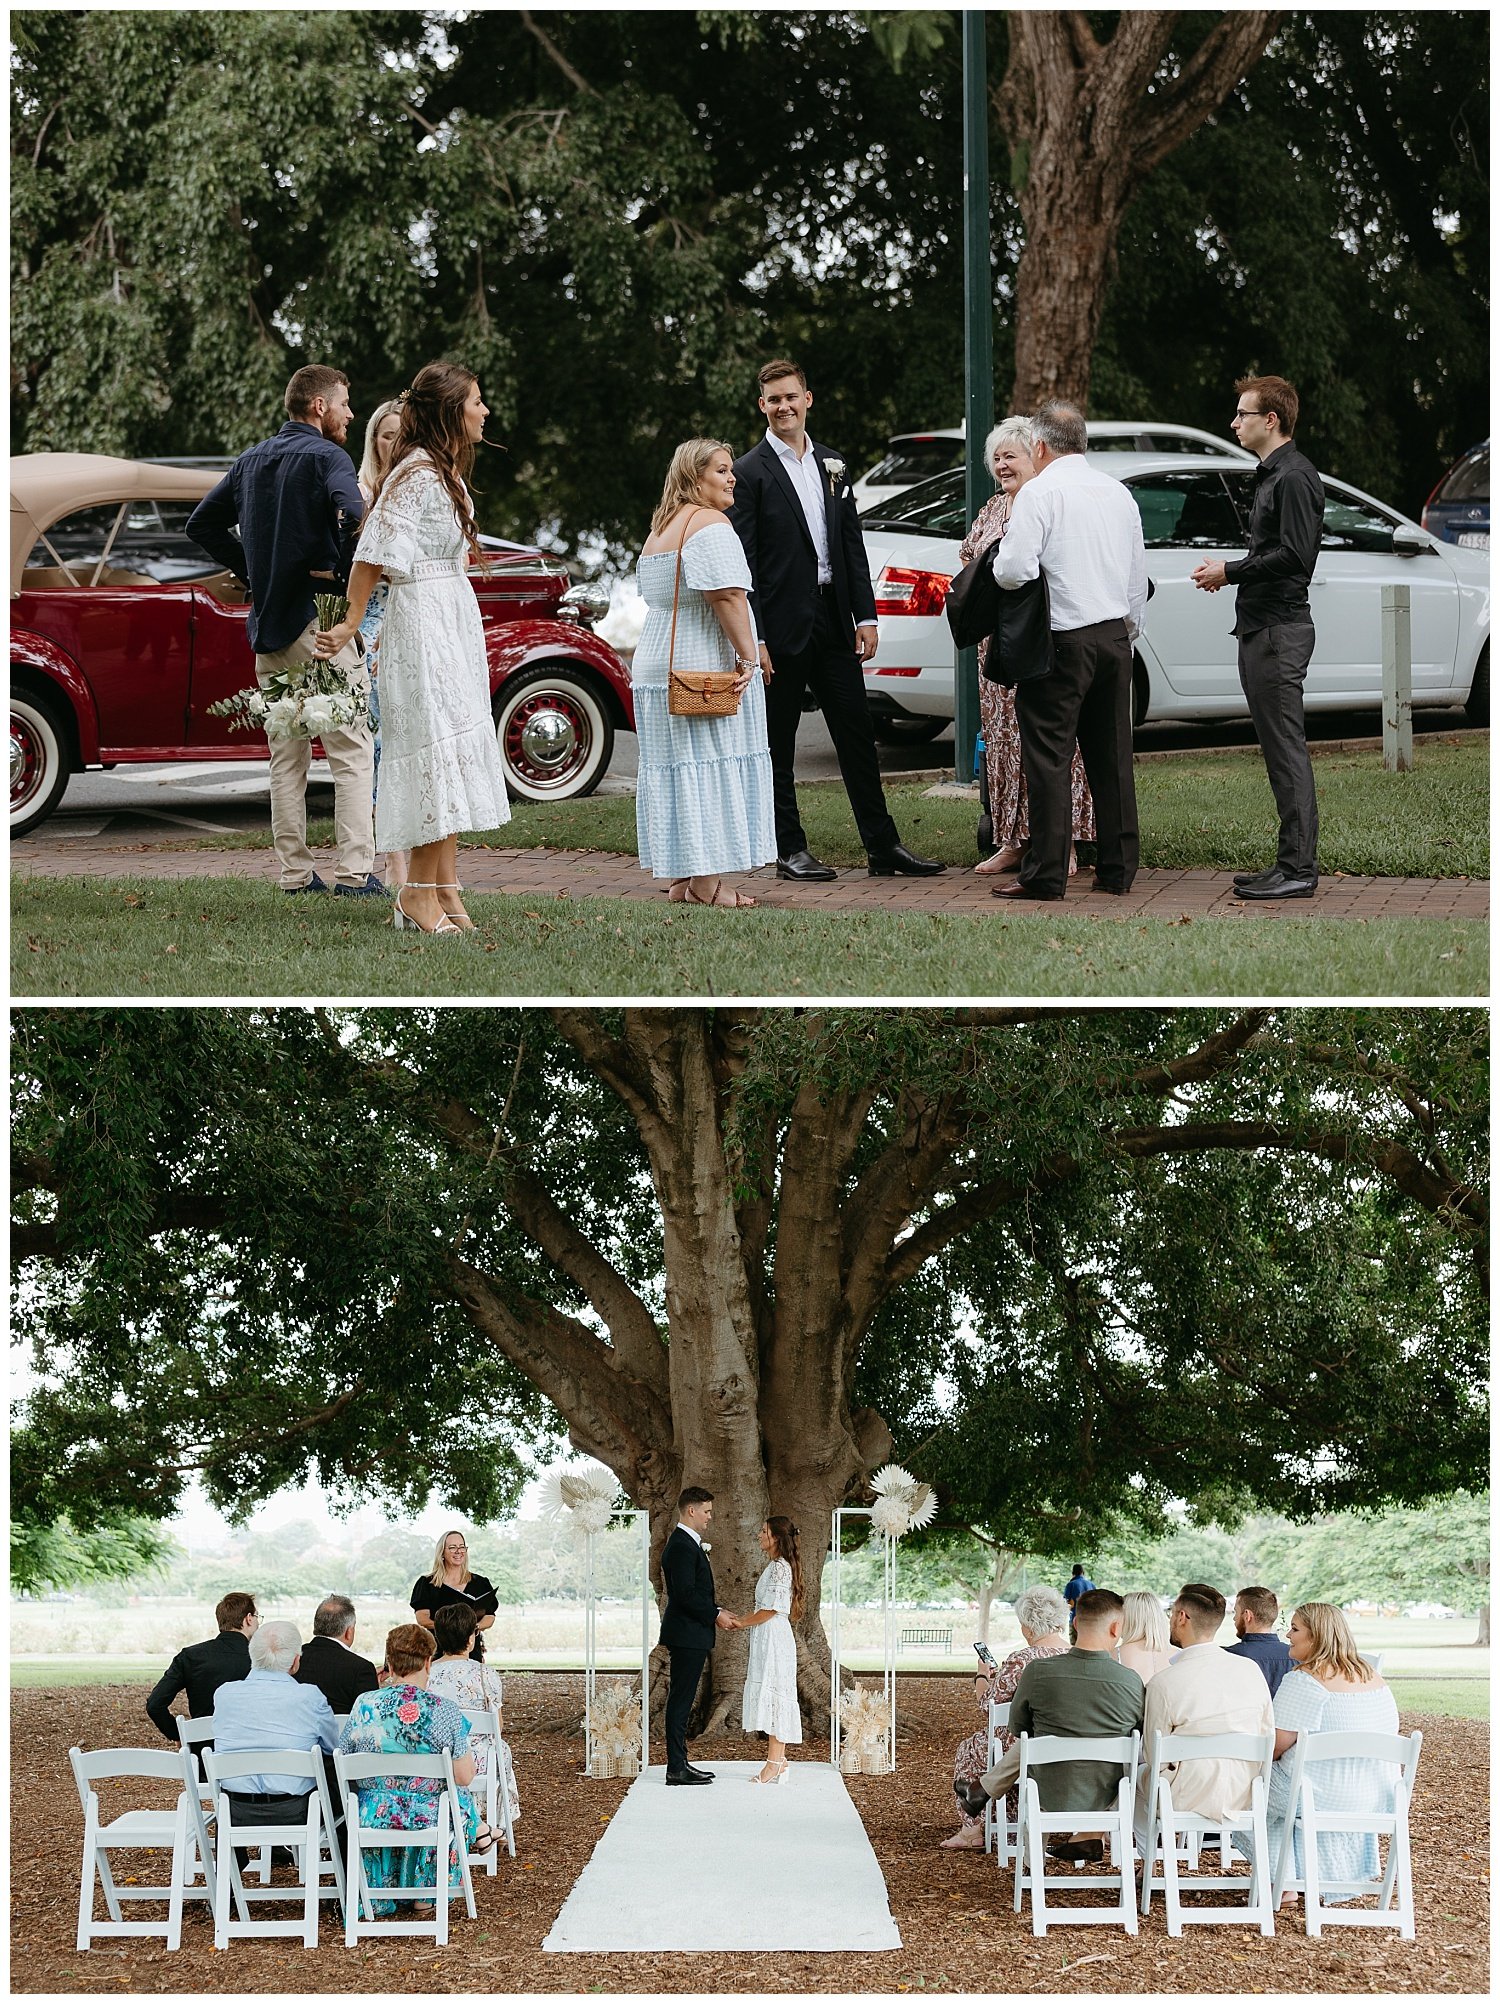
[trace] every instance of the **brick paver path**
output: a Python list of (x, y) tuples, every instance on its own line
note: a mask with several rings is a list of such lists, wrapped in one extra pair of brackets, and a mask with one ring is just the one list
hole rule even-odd
[[(1247, 914), (1362, 919), (1389, 917), (1488, 919), (1489, 880), (1325, 876), (1314, 899), (1247, 905), (1233, 899), (1232, 873), (1201, 870), (1141, 870), (1129, 895), (1116, 897), (1090, 892), (1091, 871), (1080, 871), (1063, 906), (992, 899), (993, 879), (952, 867), (937, 879), (870, 878), (862, 868), (844, 869), (833, 883), (781, 882), (769, 868), (753, 874), (747, 885), (767, 907), (781, 909), (901, 911), (1047, 920), (1061, 912), (1111, 919), (1233, 917)], [(632, 857), (599, 851), (466, 849), (460, 853), (464, 885), (476, 892), (501, 892), (537, 898), (601, 896), (656, 900), (664, 895)], [(165, 881), (211, 876), (275, 883), (278, 868), (270, 850), (171, 850), (145, 845), (121, 848), (79, 841), (66, 850), (12, 848), (12, 868), (21, 877), (147, 878)], [(320, 874), (332, 878), (332, 857), (319, 855)]]

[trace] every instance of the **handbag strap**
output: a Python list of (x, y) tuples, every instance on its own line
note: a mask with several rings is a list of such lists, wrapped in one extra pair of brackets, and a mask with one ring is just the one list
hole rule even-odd
[(673, 670), (680, 590), (683, 570), (683, 550), (689, 525), (699, 510), (695, 506), (688, 511), (677, 548), (671, 628), (669, 643), (668, 679), (670, 681)]

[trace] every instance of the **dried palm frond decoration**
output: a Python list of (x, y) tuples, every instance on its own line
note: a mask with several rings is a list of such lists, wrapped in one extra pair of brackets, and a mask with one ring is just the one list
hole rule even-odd
[(937, 1512), (937, 1498), (929, 1486), (920, 1482), (908, 1471), (896, 1464), (887, 1464), (871, 1480), (870, 1486), (877, 1498), (872, 1513), (872, 1524), (876, 1533), (897, 1541), (911, 1531), (926, 1528)]
[(567, 1520), (576, 1537), (601, 1532), (608, 1527), (615, 1510), (619, 1485), (614, 1473), (595, 1461), (573, 1467), (560, 1465), (548, 1471), (543, 1480), (541, 1496), (541, 1514), (552, 1521)]
[(597, 1690), (593, 1698), (590, 1715), (579, 1723), (589, 1731), (592, 1742), (589, 1765), (589, 1776), (596, 1778), (635, 1776), (639, 1771), (641, 1736), (641, 1713), (639, 1695), (625, 1684), (616, 1683)]
[(872, 1689), (857, 1685), (841, 1695), (839, 1703), (841, 1738), (839, 1765), (843, 1773), (887, 1774), (891, 1767), (888, 1738), (890, 1715), (886, 1699)]

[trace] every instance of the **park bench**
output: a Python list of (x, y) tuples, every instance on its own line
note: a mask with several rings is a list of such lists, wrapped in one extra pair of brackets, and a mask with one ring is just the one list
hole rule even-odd
[(914, 1627), (901, 1630), (898, 1637), (898, 1651), (908, 1648), (928, 1648), (951, 1654), (953, 1631), (951, 1627), (934, 1627)]

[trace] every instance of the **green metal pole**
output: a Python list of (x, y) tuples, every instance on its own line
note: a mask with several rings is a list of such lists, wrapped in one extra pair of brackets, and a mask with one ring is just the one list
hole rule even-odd
[[(968, 518), (971, 522), (994, 488), (983, 462), (983, 442), (993, 422), (992, 284), (988, 147), (988, 105), (985, 13), (976, 9), (962, 14), (963, 80), (966, 493)], [(963, 648), (955, 654), (955, 779), (962, 785), (974, 778), (975, 744), (979, 728), (977, 651)]]

